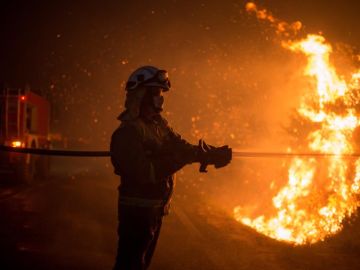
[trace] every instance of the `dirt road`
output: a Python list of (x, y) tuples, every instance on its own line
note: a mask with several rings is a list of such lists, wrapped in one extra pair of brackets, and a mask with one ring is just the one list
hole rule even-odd
[[(76, 166), (63, 170), (55, 171), (50, 179), (38, 182), (32, 186), (14, 187), (0, 187), (0, 209), (1, 213), (0, 236), (0, 269), (111, 269), (116, 248), (116, 208), (118, 179), (112, 175), (111, 170), (102, 172), (92, 171), (87, 167)], [(211, 205), (207, 204), (200, 198), (186, 196), (185, 183), (178, 183), (170, 215), (165, 218), (158, 246), (151, 266), (152, 270), (161, 269), (183, 270), (200, 269), (253, 269), (360, 269), (360, 219), (355, 219), (338, 235), (323, 242), (311, 246), (295, 247), (269, 239), (236, 222), (224, 212)]]

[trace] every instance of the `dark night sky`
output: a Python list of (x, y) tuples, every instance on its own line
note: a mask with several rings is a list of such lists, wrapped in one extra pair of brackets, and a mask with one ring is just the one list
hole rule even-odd
[[(207, 34), (209, 39), (221, 38), (230, 32), (237, 32), (244, 35), (244, 39), (248, 38), (246, 31), (251, 29), (240, 29), (236, 23), (229, 26), (229, 20), (241, 20), (245, 18), (239, 13), (247, 1), (174, 1), (136, 1), (42, 1), (2, 1), (1, 8), (1, 80), (19, 82), (25, 81), (42, 85), (54, 73), (74, 68), (77, 64), (92, 67), (85, 62), (91, 62), (96, 66), (96, 60), (101, 60), (106, 65), (112, 65), (111, 59), (119, 60), (145, 56), (137, 52), (133, 43), (143, 43), (142, 47), (149, 51), (148, 55), (160, 53), (179, 41), (172, 39), (175, 33), (184, 38), (194, 39), (205, 35), (201, 30), (207, 26), (211, 27)], [(307, 1), (270, 1), (264, 0), (256, 2), (271, 11), (277, 16), (289, 21), (300, 20), (305, 24), (308, 31), (323, 31), (329, 37), (360, 47), (360, 23), (358, 19), (360, 8), (360, 3), (356, 1)], [(182, 50), (190, 50), (195, 48), (182, 47)], [(184, 26), (190, 26), (182, 34)], [(106, 72), (114, 70), (113, 66)], [(145, 46), (148, 42), (153, 46)]]
[[(173, 84), (176, 88), (168, 102), (168, 112), (176, 115), (183, 109), (190, 109), (186, 119), (173, 117), (175, 125), (185, 130), (188, 126), (179, 122), (190, 122), (191, 115), (203, 112), (202, 95), (211, 91), (217, 87), (230, 88), (236, 83), (245, 90), (247, 84), (240, 79), (231, 82), (222, 75), (230, 70), (236, 70), (237, 75), (249, 78), (252, 72), (246, 67), (256, 65), (261, 66), (265, 34), (257, 20), (244, 12), (244, 6), (247, 1), (240, 0), (204, 1), (189, 1), (173, 0), (147, 1), (133, 0), (131, 1), (2, 1), (0, 11), (0, 32), (1, 36), (0, 51), (0, 81), (16, 86), (21, 86), (26, 83), (47, 93), (53, 104), (53, 126), (55, 130), (67, 135), (82, 137), (102, 142), (95, 145), (103, 146), (108, 143), (109, 134), (116, 124), (115, 118), (121, 109), (123, 93), (123, 84), (130, 72), (139, 65), (152, 64), (168, 69), (173, 77)], [(326, 37), (334, 42), (343, 42), (360, 49), (360, 3), (356, 1), (308, 1), (276, 1), (264, 0), (255, 2), (271, 11), (275, 16), (290, 22), (297, 20), (302, 21), (307, 32), (316, 32), (323, 31)], [(196, 87), (202, 94), (195, 95), (193, 104), (189, 96)], [(191, 111), (194, 104), (200, 108), (200, 112)], [(180, 106), (174, 100), (187, 101)], [(246, 90), (241, 99), (246, 102)], [(203, 72), (213, 79), (204, 78)]]

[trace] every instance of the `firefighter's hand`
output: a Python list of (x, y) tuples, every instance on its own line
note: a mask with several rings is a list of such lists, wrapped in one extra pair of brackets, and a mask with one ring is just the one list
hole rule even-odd
[(230, 163), (230, 162), (232, 158), (232, 149), (227, 146), (227, 145), (219, 147), (215, 147), (207, 144), (202, 140), (199, 140), (198, 151), (198, 160), (200, 163), (200, 172), (207, 172), (206, 167), (209, 165), (214, 165), (216, 169), (217, 168), (220, 168), (225, 166)]

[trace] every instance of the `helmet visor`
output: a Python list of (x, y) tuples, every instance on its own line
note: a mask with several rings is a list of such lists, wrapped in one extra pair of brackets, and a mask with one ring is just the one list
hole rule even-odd
[(164, 91), (168, 91), (169, 90), (171, 86), (168, 74), (169, 73), (165, 70), (159, 70), (153, 77), (147, 80), (145, 80), (142, 84), (146, 86), (156, 86), (160, 87), (164, 89)]

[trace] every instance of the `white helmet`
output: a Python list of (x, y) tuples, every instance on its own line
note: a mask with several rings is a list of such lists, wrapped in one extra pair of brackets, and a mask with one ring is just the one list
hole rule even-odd
[(167, 72), (168, 71), (159, 69), (153, 66), (143, 66), (134, 71), (130, 76), (126, 84), (126, 88), (125, 88), (127, 91), (132, 90), (136, 88), (141, 85), (146, 86), (156, 86), (160, 87), (164, 89), (164, 91), (168, 91), (171, 87)]

